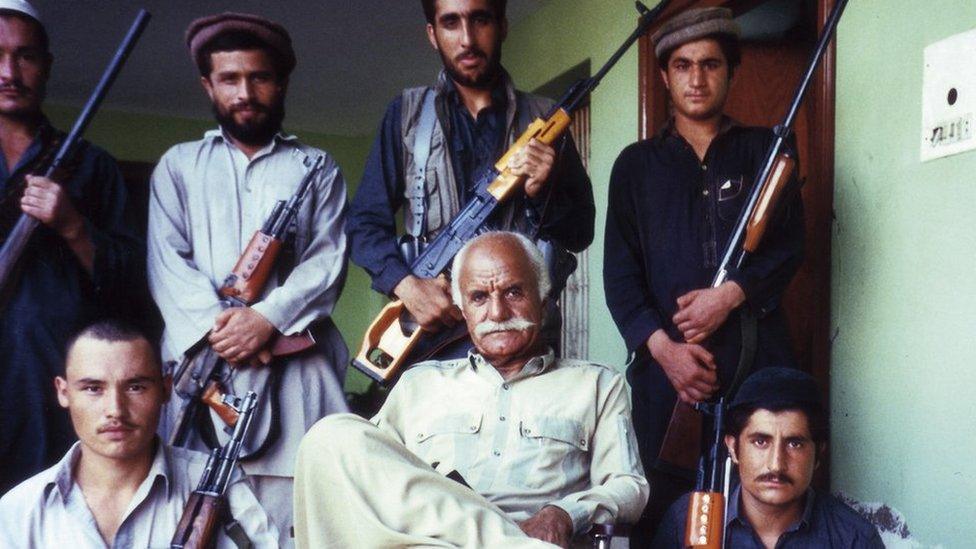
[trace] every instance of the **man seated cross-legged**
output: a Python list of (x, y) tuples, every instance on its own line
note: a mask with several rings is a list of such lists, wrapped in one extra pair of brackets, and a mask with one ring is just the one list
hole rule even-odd
[(624, 377), (611, 368), (578, 360), (556, 359), (539, 335), (549, 282), (541, 253), (529, 239), (513, 233), (491, 232), (470, 241), (454, 259), (452, 296), (463, 313), (474, 347), (464, 359), (422, 362), (404, 373), (378, 414), (369, 421), (350, 414), (328, 416), (315, 425), (302, 441), (296, 466), (295, 505), (296, 539), (299, 547), (461, 546), (466, 547), (566, 547), (593, 523), (632, 522), (640, 515), (649, 492), (637, 452)]

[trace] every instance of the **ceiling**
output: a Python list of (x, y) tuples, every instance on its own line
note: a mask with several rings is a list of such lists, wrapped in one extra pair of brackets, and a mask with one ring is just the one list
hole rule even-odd
[[(423, 13), (418, 0), (264, 0), (142, 0), (31, 0), (40, 11), (51, 38), (51, 46), (55, 61), (47, 99), (53, 103), (82, 106), (141, 6), (152, 12), (152, 20), (104, 103), (103, 108), (193, 118), (210, 118), (209, 104), (199, 86), (197, 74), (184, 45), (183, 36), (187, 25), (196, 17), (227, 11), (258, 13), (282, 23), (291, 33), (299, 63), (290, 81), (286, 123), (288, 129), (338, 135), (366, 135), (374, 132), (389, 100), (402, 88), (431, 83), (440, 67), (439, 59), (426, 42)], [(544, 0), (509, 0), (508, 16), (511, 26), (537, 9)]]

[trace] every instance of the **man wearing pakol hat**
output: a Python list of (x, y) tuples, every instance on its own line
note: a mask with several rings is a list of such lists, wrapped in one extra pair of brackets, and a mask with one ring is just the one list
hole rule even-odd
[[(811, 376), (798, 370), (783, 368), (767, 368), (752, 374), (744, 383), (731, 403), (724, 440), (741, 480), (731, 493), (725, 524), (725, 546), (740, 549), (775, 547), (785, 549), (840, 547), (855, 549), (884, 548), (877, 529), (844, 503), (831, 495), (817, 493), (810, 486), (814, 470), (824, 456), (828, 439), (828, 422), (816, 383)], [(654, 540), (654, 549), (680, 549), (688, 545), (683, 541), (689, 496), (685, 495), (673, 504)]]
[[(296, 59), (288, 32), (280, 25), (257, 15), (226, 13), (194, 20), (186, 34), (186, 44), (200, 72), (202, 87), (211, 101), (218, 128), (206, 132), (201, 140), (176, 145), (164, 154), (152, 176), (149, 221), (149, 277), (152, 292), (165, 320), (163, 357), (177, 360), (203, 338), (232, 368), (224, 389), (233, 394), (258, 391), (261, 404), (240, 461), (259, 499), (288, 542), (292, 513), (292, 482), (295, 453), (302, 436), (313, 423), (328, 413), (347, 410), (341, 385), (349, 354), (330, 316), (344, 282), (346, 270), (345, 182), (335, 161), (325, 152), (300, 143), (296, 137), (281, 132), (286, 90)], [(321, 155), (326, 161), (314, 179), (286, 239), (288, 249), (281, 253), (261, 299), (251, 307), (223, 308), (216, 292), (241, 255), (255, 231), (261, 228), (278, 202), (292, 197), (311, 163)], [(308, 329), (316, 336), (313, 348), (260, 366), (259, 353), (276, 334), (296, 334)], [(225, 440), (224, 424), (212, 414), (212, 424), (197, 430), (190, 445), (198, 450)], [(169, 407), (170, 423), (179, 411), (172, 402)]]
[(63, 375), (65, 346), (71, 334), (94, 319), (122, 311), (124, 305), (131, 304), (129, 290), (138, 286), (134, 281), (142, 280), (142, 243), (123, 222), (126, 199), (125, 187), (116, 163), (105, 151), (82, 141), (55, 181), (35, 174), (44, 173), (65, 136), (50, 125), (41, 108), (53, 60), (48, 45), (48, 35), (35, 8), (23, 0), (0, 0), (0, 159), (0, 242), (5, 241), (23, 213), (41, 221), (4, 287), (0, 289), (0, 471), (0, 493), (57, 461), (75, 439), (67, 414), (57, 406), (52, 388), (55, 376)]
[(670, 502), (691, 487), (692, 472), (674, 468), (658, 458), (675, 400), (694, 403), (727, 391), (742, 363), (743, 372), (771, 365), (795, 364), (779, 299), (802, 260), (803, 222), (799, 193), (785, 203), (761, 246), (741, 268), (730, 269), (726, 283), (710, 289), (710, 282), (774, 134), (769, 129), (741, 126), (722, 112), (740, 57), (737, 26), (726, 8), (708, 8), (685, 11), (666, 23), (652, 36), (662, 79), (669, 92), (673, 113), (667, 125), (651, 139), (628, 146), (618, 157), (611, 174), (605, 242), (604, 283), (609, 308), (633, 360), (628, 370), (642, 460), (651, 479), (652, 495), (637, 535), (648, 535)]

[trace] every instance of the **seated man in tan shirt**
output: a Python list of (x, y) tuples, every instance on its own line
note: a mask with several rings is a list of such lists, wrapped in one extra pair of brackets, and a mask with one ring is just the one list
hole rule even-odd
[(402, 546), (529, 547), (564, 546), (595, 522), (632, 522), (640, 515), (649, 491), (637, 453), (624, 377), (611, 368), (577, 360), (556, 359), (539, 336), (549, 281), (541, 253), (527, 238), (513, 233), (493, 232), (474, 239), (463, 248), (454, 261), (454, 299), (461, 309), (474, 345), (466, 359), (420, 363), (405, 373), (371, 423), (354, 415), (333, 415), (317, 423), (302, 441), (296, 466), (295, 509), (297, 546), (385, 547)]
[[(128, 548), (169, 547), (187, 500), (204, 470), (207, 454), (165, 446), (155, 434), (164, 402), (169, 398), (171, 381), (162, 375), (160, 361), (150, 342), (140, 333), (114, 321), (104, 321), (85, 329), (68, 344), (65, 376), (56, 378), (58, 402), (67, 409), (79, 440), (59, 463), (23, 482), (0, 498), (0, 547)], [(237, 541), (240, 529), (255, 547), (278, 547), (278, 532), (242, 478), (236, 478), (226, 492), (230, 516), (242, 527), (233, 532)], [(236, 544), (221, 530), (217, 540), (217, 548), (231, 548)]]

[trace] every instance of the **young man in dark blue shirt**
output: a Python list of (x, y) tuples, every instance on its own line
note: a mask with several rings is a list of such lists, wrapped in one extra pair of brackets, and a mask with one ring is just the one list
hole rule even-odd
[[(742, 481), (731, 493), (724, 528), (726, 546), (738, 549), (767, 548), (796, 549), (839, 547), (854, 549), (875, 549), (884, 547), (877, 529), (841, 501), (828, 494), (817, 494), (810, 486), (814, 470), (824, 455), (828, 437), (828, 425), (817, 386), (812, 377), (798, 370), (783, 368), (767, 368), (754, 373), (744, 383), (730, 406), (730, 419), (724, 440)], [(688, 544), (684, 539), (689, 497), (686, 493), (673, 504), (654, 539), (653, 549), (685, 548)]]
[[(351, 205), (347, 227), (352, 260), (370, 273), (375, 291), (400, 299), (422, 328), (434, 332), (461, 320), (460, 312), (452, 303), (446, 278), (424, 279), (410, 274), (409, 263), (398, 249), (397, 212), (403, 210), (406, 234), (419, 240), (430, 239), (447, 226), (472, 195), (480, 175), (489, 169), (533, 120), (547, 113), (553, 102), (517, 90), (501, 64), (501, 47), (507, 32), (504, 0), (422, 0), (430, 45), (440, 54), (444, 69), (433, 87), (407, 89), (389, 105), (366, 165), (363, 178)], [(592, 242), (595, 211), (590, 183), (572, 139), (564, 138), (551, 147), (534, 140), (517, 155), (510, 166), (514, 174), (528, 176), (524, 193), (507, 203), (490, 222), (497, 229), (513, 230), (545, 240), (559, 248), (578, 253)], [(427, 132), (422, 131), (425, 110), (436, 115)], [(557, 297), (567, 272), (553, 280)]]
[[(605, 246), (604, 281), (608, 307), (634, 359), (628, 370), (633, 399), (635, 427), (646, 472), (651, 480), (651, 498), (634, 539), (646, 542), (667, 506), (692, 484), (657, 459), (676, 399), (689, 403), (703, 401), (729, 388), (739, 364), (744, 335), (754, 334), (755, 358), (745, 369), (794, 363), (779, 299), (802, 259), (803, 223), (798, 193), (782, 208), (758, 251), (739, 269), (731, 269), (724, 285), (709, 288), (722, 253), (774, 135), (769, 129), (741, 126), (723, 113), (739, 54), (738, 29), (728, 9), (709, 8), (685, 12), (665, 23), (653, 37), (662, 78), (669, 91), (673, 116), (665, 128), (651, 139), (628, 146), (618, 157), (611, 175)], [(755, 322), (756, 330), (742, 330)]]

